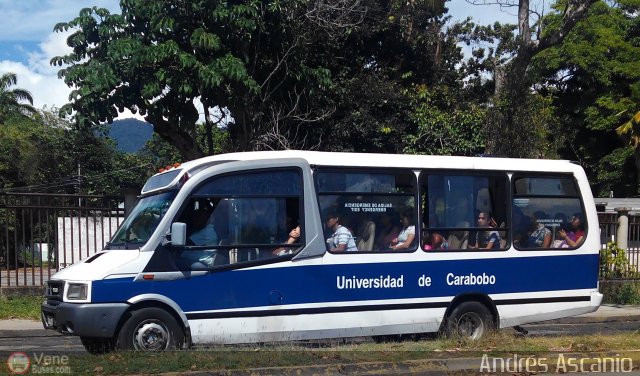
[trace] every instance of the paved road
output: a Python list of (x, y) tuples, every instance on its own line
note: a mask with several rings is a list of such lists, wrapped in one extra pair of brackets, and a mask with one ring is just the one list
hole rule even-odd
[[(0, 338), (0, 352), (27, 351), (45, 351), (49, 353), (60, 353), (83, 352), (84, 349), (78, 337), (60, 335), (52, 331), (36, 330), (25, 331), (5, 332), (6, 336)], [(623, 322), (583, 323), (561, 324), (536, 324), (524, 325), (523, 328), (529, 331), (529, 337), (597, 334), (602, 333), (611, 334), (640, 331), (640, 321)], [(369, 342), (371, 338), (358, 338), (347, 341), (348, 343)], [(340, 341), (330, 343), (335, 346)], [(514, 329), (503, 329), (508, 332)], [(321, 342), (316, 345), (323, 345)]]

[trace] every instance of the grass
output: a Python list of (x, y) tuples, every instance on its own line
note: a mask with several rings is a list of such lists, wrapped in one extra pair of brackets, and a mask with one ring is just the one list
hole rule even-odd
[[(570, 354), (581, 353), (593, 358), (595, 354), (613, 354), (633, 358), (635, 363), (640, 361), (640, 336), (637, 332), (612, 335), (602, 335), (543, 337), (516, 336), (512, 330), (506, 329), (496, 332), (481, 341), (472, 341), (438, 338), (381, 343), (372, 342), (343, 344), (339, 341), (330, 341), (321, 346), (301, 342), (281, 344), (230, 346), (218, 346), (204, 350), (178, 351), (159, 353), (118, 352), (95, 357), (86, 353), (70, 353), (68, 363), (72, 373), (111, 374), (156, 374), (164, 372), (181, 372), (211, 370), (223, 371), (267, 367), (292, 367), (292, 374), (295, 367), (312, 365), (327, 367), (327, 373), (334, 373), (346, 364), (372, 364), (382, 362), (419, 362), (426, 367), (437, 367), (438, 359), (453, 358), (478, 358), (485, 354), (494, 357), (506, 357), (516, 354), (520, 356), (541, 356), (556, 357), (560, 354)], [(0, 296), (0, 319), (26, 319), (39, 320), (42, 296)], [(9, 372), (5, 362), (0, 362), (0, 375)]]
[(42, 296), (0, 296), (0, 320), (13, 319), (19, 319), (40, 320), (40, 307), (44, 299)]
[[(235, 346), (219, 346), (204, 350), (178, 351), (160, 353), (118, 352), (95, 357), (86, 353), (70, 353), (68, 363), (73, 374), (156, 374), (168, 372), (210, 371), (219, 372), (252, 368), (273, 367), (291, 367), (287, 373), (296, 374), (296, 367), (307, 366), (326, 367), (326, 373), (334, 373), (346, 365), (358, 363), (358, 367), (384, 362), (392, 363), (411, 362), (412, 366), (420, 365), (431, 369), (439, 367), (439, 360), (449, 358), (481, 358), (483, 354), (493, 357), (510, 357), (516, 354), (520, 357), (538, 356), (553, 359), (564, 354), (578, 354), (590, 358), (609, 356), (630, 357), (635, 363), (640, 361), (640, 336), (634, 333), (603, 335), (548, 337), (529, 338), (514, 335), (511, 330), (502, 330), (480, 341), (475, 342), (439, 338), (426, 340), (381, 343), (364, 343), (341, 345), (336, 343), (322, 347), (303, 343)], [(0, 364), (0, 374), (6, 370), (6, 364)]]

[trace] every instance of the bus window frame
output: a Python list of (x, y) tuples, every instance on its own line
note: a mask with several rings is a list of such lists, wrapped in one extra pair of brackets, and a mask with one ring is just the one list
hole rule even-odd
[[(520, 197), (551, 198), (570, 198), (579, 200), (580, 208), (585, 221), (584, 225), (585, 227), (583, 241), (575, 247), (561, 248), (521, 248), (514, 244), (513, 245), (514, 249), (519, 252), (547, 252), (570, 251), (574, 251), (582, 247), (589, 232), (589, 228), (587, 218), (587, 211), (584, 202), (584, 196), (575, 174), (568, 172), (556, 172), (558, 173), (540, 172), (514, 171), (511, 174), (511, 183), (510, 190), (511, 195), (510, 212), (513, 213), (513, 200)], [(577, 196), (557, 195), (515, 195), (515, 180), (522, 177), (549, 178), (569, 178), (572, 182), (576, 191)]]
[[(191, 189), (177, 211), (175, 216), (171, 219), (170, 223), (177, 222), (194, 198), (210, 198), (214, 197), (223, 199), (250, 198), (290, 198), (294, 196), (278, 195), (273, 195), (267, 196), (258, 194), (252, 195), (235, 195), (229, 196), (207, 195), (196, 195), (195, 193), (203, 186), (211, 182), (212, 180), (230, 176), (264, 172), (269, 170), (269, 174), (279, 170), (284, 170), (295, 171), (298, 175), (300, 186), (300, 195), (297, 197), (299, 201), (298, 213), (301, 232), (299, 243), (294, 243), (295, 247), (291, 247), (292, 253), (280, 256), (276, 256), (253, 260), (241, 261), (199, 269), (193, 269), (193, 271), (205, 270), (214, 272), (244, 268), (292, 260), (302, 250), (307, 246), (308, 241), (305, 237), (305, 224), (304, 205), (305, 187), (304, 170), (299, 166), (291, 165), (286, 166), (250, 168), (231, 171), (222, 173), (208, 177)], [(261, 247), (266, 248), (276, 248), (287, 245), (282, 243), (280, 244), (230, 244), (210, 246), (187, 245), (179, 247), (173, 248), (171, 252), (184, 251), (195, 251), (211, 249), (213, 250), (222, 249), (252, 249)]]
[[(511, 248), (513, 235), (512, 226), (512, 214), (511, 207), (512, 203), (511, 180), (511, 176), (512, 172), (497, 170), (463, 169), (450, 170), (442, 169), (421, 169), (418, 178), (418, 190), (422, 189), (422, 182), (430, 176), (436, 175), (445, 176), (489, 177), (499, 177), (504, 178), (505, 206), (505, 228), (496, 227), (496, 232), (505, 232), (507, 236), (504, 248), (492, 249), (471, 249), (467, 248), (461, 249), (436, 249), (424, 250), (424, 244), (420, 243), (420, 249), (425, 253), (441, 253), (492, 252), (506, 252)], [(484, 229), (476, 226), (464, 227), (428, 227), (428, 220), (424, 230), (426, 232), (431, 232), (431, 230), (450, 231), (466, 231), (470, 234), (476, 231)], [(421, 224), (424, 224), (424, 215), (422, 201), (422, 192), (418, 193), (420, 201), (420, 211), (419, 213)], [(428, 197), (428, 184), (424, 184), (427, 189), (425, 193)], [(421, 239), (423, 230), (421, 228)], [(477, 222), (477, 218), (474, 218)]]
[[(386, 195), (398, 197), (403, 197), (412, 196), (414, 201), (413, 216), (414, 214), (415, 237), (413, 241), (414, 246), (403, 250), (378, 250), (350, 252), (332, 252), (327, 249), (327, 253), (334, 255), (390, 254), (413, 253), (420, 249), (419, 221), (417, 209), (419, 197), (417, 184), (418, 178), (416, 169), (399, 167), (369, 167), (365, 166), (361, 167), (326, 165), (312, 165), (311, 167), (316, 198), (321, 222), (324, 230), (325, 221), (323, 217), (323, 210), (320, 203), (320, 195), (354, 195), (365, 196), (367, 195), (376, 196)], [(355, 173), (373, 173), (386, 174), (390, 171), (404, 172), (411, 176), (412, 189), (413, 193), (397, 193), (361, 192), (331, 191), (321, 192), (318, 185), (318, 179), (317, 174), (327, 172), (343, 172), (346, 171), (351, 171)], [(401, 216), (402, 212), (397, 214)]]

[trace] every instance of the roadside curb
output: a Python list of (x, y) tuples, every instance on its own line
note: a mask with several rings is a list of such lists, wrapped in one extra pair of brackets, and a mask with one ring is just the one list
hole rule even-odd
[(387, 374), (400, 375), (404, 374), (437, 375), (443, 375), (449, 372), (477, 372), (481, 364), (481, 360), (477, 358), (453, 358), (449, 359), (440, 359), (411, 360), (399, 362), (345, 363), (329, 365), (307, 366), (275, 367), (268, 367), (233, 370), (223, 370), (195, 371), (163, 373), (162, 375), (167, 376), (187, 375), (192, 376), (211, 376), (215, 375), (236, 376), (271, 375), (304, 376), (327, 375), (376, 375)]
[(569, 317), (534, 323), (532, 324), (539, 324), (543, 323), (548, 324), (583, 324), (594, 323), (617, 322), (636, 321), (640, 321), (640, 312), (637, 314), (629, 315), (625, 315), (605, 316)]
[(5, 330), (0, 330), (0, 337), (6, 338), (29, 337), (44, 337), (61, 336), (62, 334), (51, 330), (39, 329), (9, 329)]
[[(379, 375), (383, 374), (396, 375), (418, 374), (430, 376), (434, 375), (503, 374), (511, 375), (518, 374), (537, 374), (538, 372), (529, 373), (526, 369), (527, 365), (534, 367), (542, 366), (542, 362), (547, 365), (548, 371), (552, 373), (566, 373), (557, 368), (558, 364), (566, 367), (569, 358), (575, 362), (580, 359), (587, 360), (584, 364), (586, 371), (591, 372), (588, 367), (604, 357), (624, 358), (632, 360), (626, 362), (627, 368), (632, 368), (633, 361), (637, 361), (637, 356), (631, 354), (636, 351), (628, 351), (614, 352), (592, 353), (528, 353), (521, 355), (497, 355), (493, 356), (485, 353), (481, 356), (454, 358), (411, 360), (392, 362), (343, 363), (337, 364), (282, 367), (267, 367), (240, 369), (236, 370), (224, 369), (201, 371), (164, 372), (162, 376), (210, 376), (214, 375), (237, 376), (270, 375), (305, 376), (328, 375)], [(496, 362), (497, 366), (493, 365), (493, 359), (501, 359), (505, 362)], [(533, 359), (528, 362), (522, 360)], [(504, 368), (499, 370), (500, 364)]]

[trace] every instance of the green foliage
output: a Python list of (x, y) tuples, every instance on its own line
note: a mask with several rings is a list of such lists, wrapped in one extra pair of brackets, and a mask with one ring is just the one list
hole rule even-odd
[(604, 296), (603, 302), (606, 304), (635, 305), (640, 305), (640, 281), (636, 280), (611, 280), (609, 281), (601, 281), (600, 287), (600, 291)]
[[(561, 45), (546, 50), (534, 59), (534, 70), (539, 73), (538, 79), (543, 85), (542, 90), (552, 95), (554, 107), (568, 138), (559, 151), (562, 157), (578, 161), (584, 166), (596, 192), (606, 194), (613, 189), (617, 197), (638, 195), (638, 172), (628, 168), (635, 162), (640, 167), (633, 155), (618, 149), (633, 148), (617, 135), (615, 130), (634, 116), (640, 109), (640, 63), (637, 57), (640, 53), (640, 21), (637, 14), (640, 9), (640, 3), (636, 0), (626, 0), (618, 2), (597, 2), (591, 7), (587, 18), (578, 22)], [(557, 22), (552, 16), (544, 20), (552, 26)], [(610, 174), (618, 174), (617, 183)]]
[(555, 113), (556, 109), (551, 104), (553, 98), (535, 93), (521, 92), (516, 94), (517, 88), (508, 94), (496, 99), (493, 108), (489, 111), (488, 118), (489, 127), (485, 128), (485, 136), (492, 154), (500, 156), (523, 158), (557, 158), (558, 147), (563, 144), (566, 136)]
[(11, 87), (17, 84), (17, 77), (15, 73), (8, 72), (0, 75), (0, 124), (7, 120), (10, 116), (25, 116), (34, 114), (37, 111), (32, 107), (33, 103), (33, 99), (31, 93), (23, 89)]
[(605, 249), (601, 250), (600, 257), (600, 277), (604, 279), (629, 278), (638, 275), (635, 266), (631, 265), (626, 256), (625, 251), (617, 246), (614, 242), (610, 242)]
[(411, 94), (413, 111), (411, 113), (412, 119), (417, 125), (417, 132), (406, 137), (406, 144), (404, 151), (410, 153), (446, 155), (474, 155), (482, 153), (484, 146), (483, 128), (487, 114), (485, 108), (476, 104), (457, 101), (457, 96), (445, 87), (428, 88), (424, 85), (419, 85)]
[[(111, 121), (124, 106), (146, 117), (161, 137), (175, 146), (185, 158), (192, 159), (205, 153), (196, 141), (198, 112), (195, 101), (197, 97), (207, 112), (214, 113), (216, 109), (229, 109), (234, 122), (228, 122), (229, 134), (236, 149), (250, 149), (256, 133), (260, 135), (262, 123), (268, 125), (270, 109), (285, 106), (307, 113), (307, 102), (295, 99), (291, 94), (300, 93), (307, 97), (312, 90), (321, 91), (317, 63), (304, 58), (312, 31), (299, 23), (306, 12), (304, 1), (291, 1), (280, 7), (272, 6), (272, 2), (261, 3), (250, 0), (231, 3), (218, 0), (203, 0), (184, 2), (160, 2), (149, 0), (127, 0), (121, 2), (122, 15), (117, 15), (96, 7), (82, 10), (79, 16), (68, 22), (57, 24), (56, 31), (62, 31), (72, 28), (77, 30), (68, 40), (72, 53), (52, 59), (52, 65), (69, 64), (58, 73), (73, 90), (73, 102), (62, 110), (77, 111), (91, 123)], [(217, 125), (206, 123), (212, 129)]]
[[(199, 0), (187, 2), (160, 2), (148, 0), (126, 0), (121, 3), (122, 15), (112, 14), (101, 8), (85, 8), (76, 19), (56, 25), (56, 31), (77, 30), (68, 40), (72, 53), (52, 59), (52, 65), (69, 64), (58, 73), (73, 90), (72, 103), (64, 109), (78, 111), (83, 124), (112, 120), (124, 106), (146, 117), (162, 139), (170, 143), (187, 159), (213, 153), (215, 129), (226, 129), (229, 142), (224, 146), (234, 150), (297, 148), (398, 152), (406, 147), (405, 136), (415, 130), (404, 90), (418, 84), (449, 83), (461, 84), (464, 75), (456, 66), (462, 58), (457, 42), (458, 26), (452, 33), (445, 29), (444, 1), (365, 0), (352, 6), (294, 0), (285, 2), (245, 0), (231, 3), (219, 0)], [(228, 111), (228, 116), (205, 122), (205, 144), (199, 143), (198, 114), (194, 101), (197, 97), (212, 118), (218, 112)]]
[[(156, 171), (160, 168), (177, 163), (186, 162), (176, 147), (161, 139), (157, 134), (153, 134), (151, 140), (147, 141), (143, 149), (138, 152), (138, 157), (150, 166), (153, 166), (153, 170)], [(228, 133), (226, 129), (214, 128), (212, 132), (213, 150), (212, 154), (218, 154), (230, 151), (230, 142)], [(206, 143), (206, 126), (200, 123), (197, 128), (196, 139), (199, 144), (204, 150)]]
[(637, 188), (636, 183), (637, 181), (638, 171), (634, 163), (634, 149), (627, 147), (621, 147), (611, 151), (601, 159), (597, 165), (593, 166), (595, 179), (591, 179), (594, 187), (594, 194), (600, 197), (605, 197), (609, 196), (610, 192), (614, 192), (614, 197), (623, 197), (630, 192), (634, 192)]
[(135, 156), (116, 151), (113, 144), (93, 131), (80, 130), (49, 112), (43, 111), (33, 118), (13, 117), (0, 126), (0, 178), (5, 184), (5, 189), (16, 191), (32, 191), (41, 192), (101, 194), (119, 195), (123, 184), (142, 184), (152, 171), (147, 162)]

